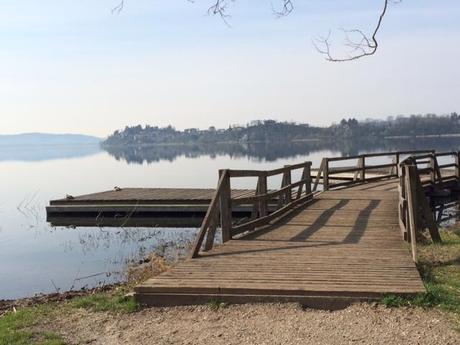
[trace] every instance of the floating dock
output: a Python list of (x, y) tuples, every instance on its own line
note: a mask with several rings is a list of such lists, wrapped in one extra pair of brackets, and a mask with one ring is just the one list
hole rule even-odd
[[(50, 206), (46, 207), (48, 221), (54, 226), (120, 226), (133, 227), (137, 226), (148, 227), (199, 227), (209, 206), (216, 189), (169, 188), (118, 188), (114, 190), (54, 200), (50, 201)], [(234, 210), (234, 217), (245, 217), (251, 215), (252, 205), (242, 205)], [(255, 195), (255, 190), (239, 189), (232, 191), (232, 197), (246, 197)]]

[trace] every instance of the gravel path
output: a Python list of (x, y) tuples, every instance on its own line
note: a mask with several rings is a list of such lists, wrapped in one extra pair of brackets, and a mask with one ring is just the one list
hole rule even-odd
[(102, 313), (93, 313), (83, 310), (65, 316), (51, 327), (67, 339), (71, 345), (84, 343), (105, 345), (120, 344), (239, 344), (284, 344), (315, 344), (341, 345), (346, 344), (431, 344), (456, 345), (460, 344), (460, 333), (453, 329), (453, 322), (447, 315), (435, 310), (425, 310), (418, 308), (409, 308), (389, 309), (378, 305), (358, 304), (343, 310), (333, 312), (304, 309), (294, 304), (255, 304), (251, 305), (234, 305), (214, 310), (208, 306), (203, 306), (147, 309), (128, 315), (117, 315)]

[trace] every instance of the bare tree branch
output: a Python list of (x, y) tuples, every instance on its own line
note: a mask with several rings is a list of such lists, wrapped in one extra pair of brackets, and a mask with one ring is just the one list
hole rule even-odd
[(272, 10), (276, 17), (283, 17), (288, 15), (295, 9), (291, 0), (281, 0), (282, 4), (282, 6), (280, 10), (276, 10), (272, 2)]
[(230, 16), (227, 12), (229, 2), (233, 2), (236, 0), (215, 0), (214, 4), (208, 8), (208, 14), (221, 16), (220, 17), (227, 26), (230, 26), (229, 22), (228, 24), (228, 19)]
[[(324, 56), (327, 61), (336, 62), (342, 62), (356, 60), (368, 56), (374, 55), (377, 51), (379, 44), (377, 40), (377, 35), (380, 29), (390, 3), (399, 3), (403, 0), (383, 0), (383, 7), (381, 11), (376, 25), (370, 37), (362, 31), (358, 29), (347, 30), (342, 28), (340, 29), (345, 35), (344, 46), (350, 48), (345, 57), (337, 57), (332, 54), (331, 48), (332, 44), (331, 39), (331, 31), (325, 36), (319, 36), (312, 42), (317, 51)], [(230, 25), (227, 19), (231, 17), (228, 13), (229, 4), (237, 0), (212, 0), (213, 4), (209, 7), (207, 11), (209, 15), (218, 15), (228, 27)], [(293, 12), (294, 8), (292, 0), (276, 0), (281, 2), (281, 8), (276, 10), (272, 2), (272, 8), (273, 12), (276, 17), (283, 17), (288, 15)], [(120, 13), (124, 8), (125, 0), (120, 0), (117, 6), (112, 9), (112, 13)], [(196, 0), (186, 0), (193, 3)]]
[(324, 55), (327, 61), (336, 62), (342, 62), (355, 60), (375, 54), (379, 46), (377, 39), (377, 35), (380, 29), (389, 4), (390, 3), (399, 3), (403, 0), (384, 0), (383, 8), (380, 13), (378, 21), (373, 31), (371, 36), (367, 36), (364, 32), (358, 29), (349, 30), (343, 29), (339, 29), (344, 33), (345, 37), (344, 45), (350, 49), (346, 57), (336, 57), (331, 54), (331, 32), (325, 37), (318, 37), (313, 43), (313, 44), (318, 52)]
[(119, 14), (123, 9), (124, 7), (124, 0), (121, 0), (116, 6), (112, 8), (112, 14), (115, 13)]

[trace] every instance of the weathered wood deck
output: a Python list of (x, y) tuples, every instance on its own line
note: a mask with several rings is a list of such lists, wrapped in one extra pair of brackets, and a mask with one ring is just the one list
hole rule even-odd
[[(159, 226), (168, 227), (198, 227), (201, 223), (216, 189), (182, 188), (123, 188), (118, 190), (113, 190), (60, 199), (52, 200), (47, 208), (47, 220), (53, 225), (57, 226), (61, 225), (66, 226), (70, 225), (81, 226), (132, 226), (155, 227)], [(255, 190), (245, 189), (234, 189), (231, 197), (246, 197), (255, 195)], [(249, 205), (242, 205), (235, 209), (235, 216), (247, 216), (253, 208)]]
[(152, 305), (169, 305), (203, 303), (213, 299), (236, 303), (263, 301), (296, 301), (312, 306), (335, 308), (352, 301), (375, 299), (387, 293), (394, 293), (412, 295), (425, 290), (407, 244), (402, 239), (398, 216), (397, 179), (389, 179), (321, 193), (305, 205), (297, 208), (275, 223), (264, 229), (220, 245), (198, 258), (185, 260), (168, 271), (135, 287), (136, 297), (141, 303)]

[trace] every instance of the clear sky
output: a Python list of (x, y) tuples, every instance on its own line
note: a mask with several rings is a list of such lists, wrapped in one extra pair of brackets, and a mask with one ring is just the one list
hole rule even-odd
[(231, 9), (230, 28), (218, 18), (205, 15), (212, 0), (197, 0), (192, 3), (186, 0), (127, 0), (123, 11), (119, 14), (110, 13), (119, 0), (0, 0), (0, 133), (41, 132), (84, 133), (105, 136), (116, 129), (138, 124), (164, 125), (171, 124), (180, 129), (192, 127), (224, 126), (267, 118), (305, 122), (321, 126), (337, 122), (343, 117), (380, 118), (402, 114), (460, 111), (460, 1), (405, 0), (397, 5), (391, 5), (379, 36), (381, 47), (376, 56), (349, 63), (330, 63), (317, 53), (311, 43), (316, 36), (326, 34), (331, 28), (337, 35), (335, 42), (340, 49), (341, 38), (336, 28), (359, 28), (369, 32), (376, 22), (383, 0), (294, 0), (295, 10), (289, 17), (277, 19), (273, 16), (271, 3), (277, 4), (276, 0), (236, 0)]

